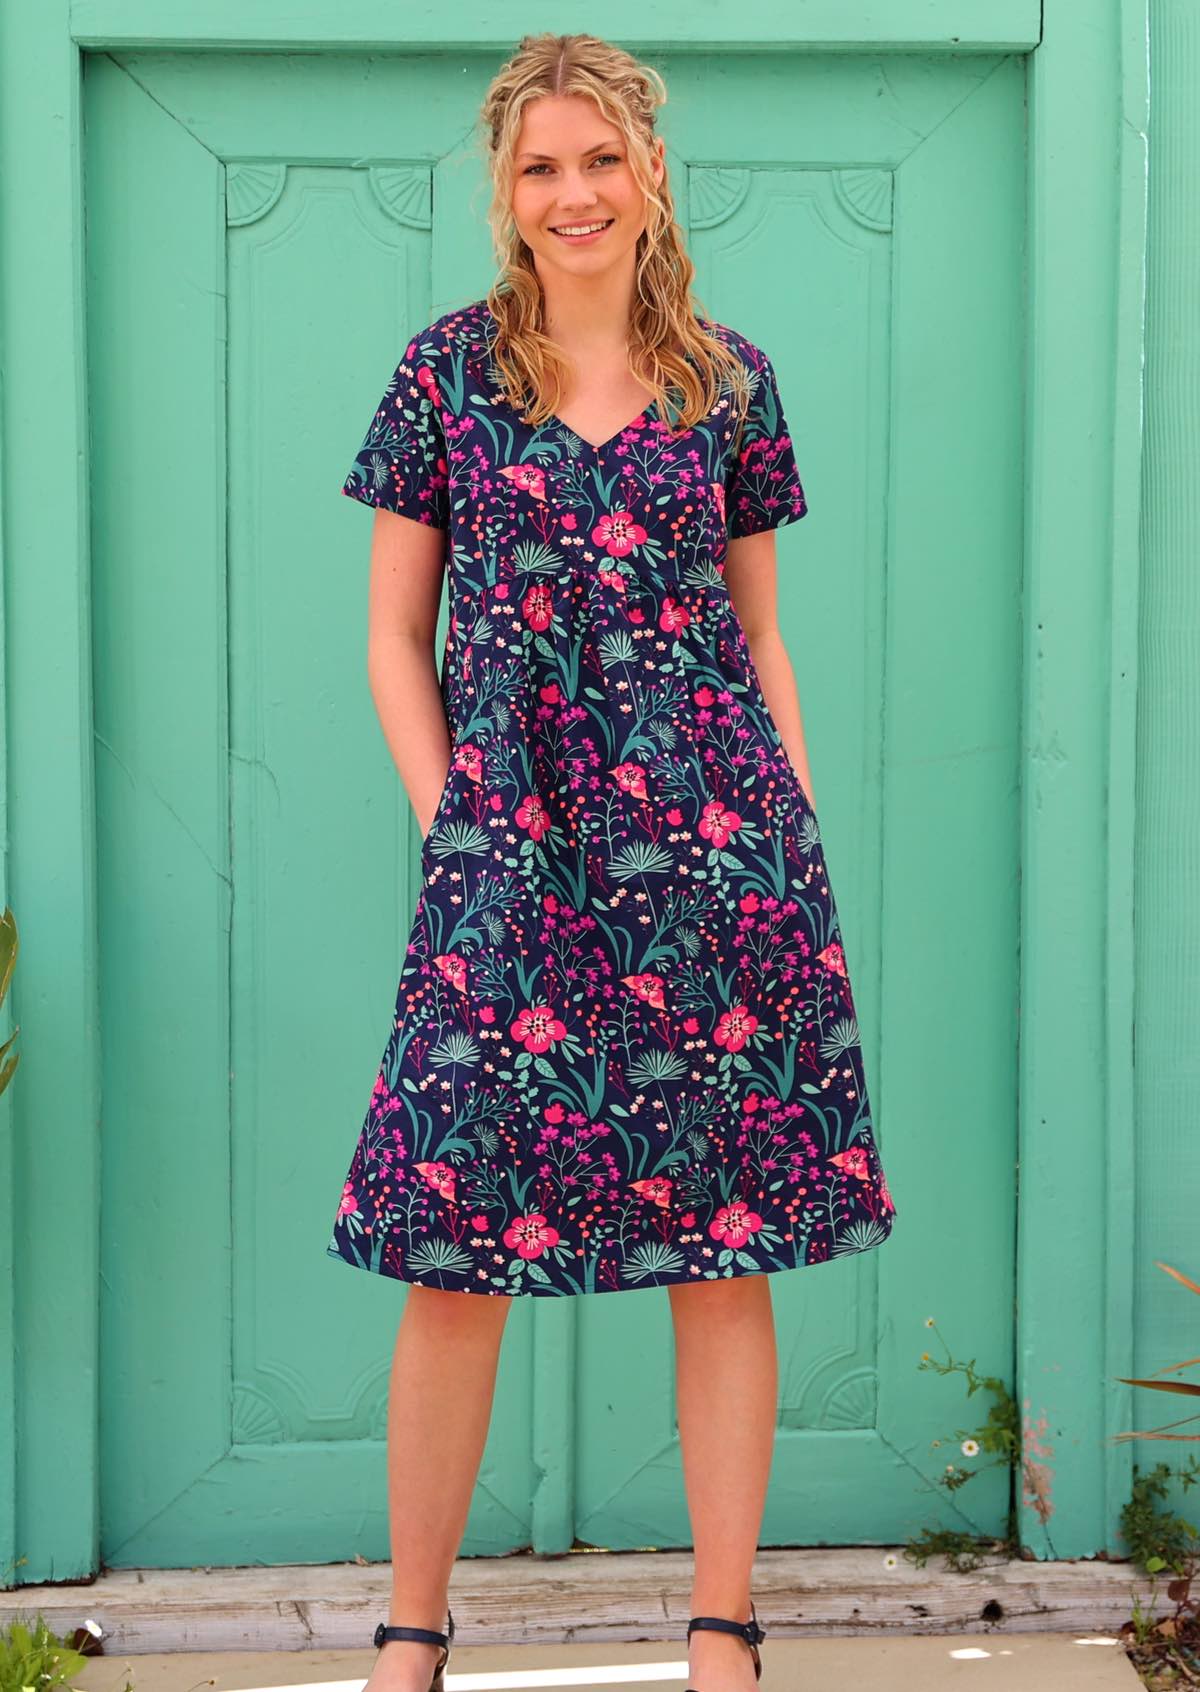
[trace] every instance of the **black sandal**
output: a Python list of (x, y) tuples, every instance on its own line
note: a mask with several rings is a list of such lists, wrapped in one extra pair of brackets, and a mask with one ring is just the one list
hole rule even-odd
[[(705, 1629), (727, 1632), (739, 1635), (745, 1639), (749, 1646), (753, 1660), (756, 1680), (761, 1678), (762, 1667), (760, 1655), (757, 1646), (765, 1637), (766, 1630), (758, 1623), (753, 1601), (751, 1604), (751, 1621), (744, 1624), (718, 1617), (700, 1616), (691, 1618), (688, 1625), (687, 1634), (689, 1640), (694, 1629)], [(688, 1688), (686, 1692), (695, 1692), (694, 1688)]]
[(448, 1630), (444, 1633), (422, 1628), (388, 1625), (382, 1622), (376, 1627), (372, 1643), (378, 1648), (390, 1641), (407, 1640), (444, 1646), (444, 1654), (436, 1665), (429, 1692), (444, 1692), (444, 1672), (449, 1659), (450, 1649), (454, 1635), (454, 1625), (452, 1615), (448, 1607)]

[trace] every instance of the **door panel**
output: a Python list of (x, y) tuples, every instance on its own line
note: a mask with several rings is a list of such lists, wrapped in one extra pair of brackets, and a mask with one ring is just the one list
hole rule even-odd
[[(87, 192), (104, 1102), (104, 1559), (111, 1566), (386, 1556), (385, 1434), (390, 1352), (405, 1293), (394, 1281), (341, 1274), (324, 1252), (334, 1204), (384, 1043), (415, 894), (420, 838), (374, 713), (364, 670), (369, 519), (336, 492), (368, 414), (412, 329), (489, 286), (486, 191), (469, 126), (491, 67), (481, 58), (141, 54), (89, 62)], [(776, 366), (812, 512), (778, 537), (781, 622), (797, 675), (821, 820), (853, 976), (882, 1154), (902, 1222), (885, 1253), (771, 1278), (781, 1357), (778, 1446), (763, 1544), (893, 1540), (937, 1518), (932, 1440), (955, 1418), (944, 1387), (916, 1369), (933, 1313), (996, 1373), (1011, 1373), (1014, 1197), (1023, 191), (1023, 76), (1017, 60), (683, 55), (665, 67), (672, 94), (668, 164), (704, 307), (767, 348)], [(519, 1300), (508, 1322), (492, 1429), (463, 1551), (689, 1544), (676, 1433), (668, 1298), (632, 1291), (538, 1314)], [(1002, 1483), (968, 1504), (980, 1532), (1003, 1526)], [(737, 1357), (713, 1391), (737, 1392)]]
[[(796, 673), (828, 863), (841, 914), (880, 1142), (896, 1202), (913, 1213), (883, 1252), (771, 1279), (780, 1355), (777, 1443), (762, 1544), (894, 1542), (930, 1522), (1000, 1533), (1009, 1501), (1001, 1475), (941, 1504), (933, 1487), (945, 1467), (931, 1443), (955, 1417), (938, 1377), (916, 1371), (921, 1351), (935, 1349), (925, 1316), (1011, 1374), (1016, 1132), (1017, 791), (1020, 683), (1021, 307), (1024, 187), (1022, 66), (1012, 61), (931, 124), (891, 170), (858, 162), (844, 170), (793, 166), (791, 112), (811, 113), (823, 68), (804, 66), (792, 107), (765, 113), (760, 83), (754, 166), (695, 166), (689, 171), (689, 236), (701, 299), (772, 352), (810, 506), (809, 519), (777, 536), (781, 624)], [(628, 1368), (627, 1317), (601, 1300), (580, 1311), (578, 1532), (591, 1544), (689, 1544), (674, 1411), (670, 1316), (647, 1296), (649, 1332), (635, 1372)], [(737, 1394), (738, 1358), (712, 1390)], [(872, 74), (865, 65), (858, 93), (864, 130)]]

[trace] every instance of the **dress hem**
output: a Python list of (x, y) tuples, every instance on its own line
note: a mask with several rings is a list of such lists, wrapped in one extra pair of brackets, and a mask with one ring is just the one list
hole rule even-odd
[[(792, 1263), (758, 1261), (754, 1268), (735, 1260), (724, 1268), (707, 1270), (698, 1275), (641, 1276), (617, 1285), (606, 1284), (583, 1288), (565, 1287), (558, 1283), (546, 1284), (531, 1280), (513, 1290), (467, 1285), (440, 1285), (430, 1278), (402, 1273), (346, 1255), (332, 1242), (326, 1249), (326, 1255), (350, 1267), (407, 1284), (433, 1287), (437, 1290), (498, 1297), (591, 1297), (609, 1293), (736, 1279), (755, 1275), (780, 1274), (864, 1254), (884, 1244), (891, 1237), (896, 1211), (891, 1211), (886, 1222), (878, 1221), (872, 1225), (873, 1232), (856, 1243), (837, 1242), (828, 1257), (800, 1260)], [(741, 1248), (744, 1256), (752, 1255)]]

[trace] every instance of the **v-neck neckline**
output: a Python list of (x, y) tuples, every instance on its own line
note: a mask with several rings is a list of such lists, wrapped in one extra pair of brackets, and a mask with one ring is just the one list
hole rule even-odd
[[(589, 451), (598, 454), (603, 453), (644, 417), (648, 418), (653, 414), (657, 415), (657, 403), (653, 396), (625, 424), (600, 443), (591, 442), (556, 414), (551, 412), (540, 428), (555, 425), (564, 430)], [(498, 324), (495, 316), (485, 298), (481, 302), (486, 317), (494, 331)]]
[(602, 453), (643, 418), (648, 416), (655, 408), (656, 403), (652, 396), (632, 418), (601, 443), (594, 443), (588, 440), (556, 414), (551, 413), (546, 422), (559, 426), (594, 453)]

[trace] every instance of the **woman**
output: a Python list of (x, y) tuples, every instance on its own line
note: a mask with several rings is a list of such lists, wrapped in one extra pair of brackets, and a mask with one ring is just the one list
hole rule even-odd
[[(388, 1430), (394, 1592), (368, 1692), (419, 1692), (440, 1687), (454, 1628), (439, 1629), (489, 1423), (502, 1329), (514, 1295), (570, 1296), (666, 1285), (674, 1319), (680, 1433), (695, 1553), (688, 1660), (693, 1692), (749, 1692), (762, 1672), (750, 1582), (773, 1447), (778, 1372), (768, 1274), (880, 1245), (895, 1216), (872, 1133), (854, 1005), (817, 827), (795, 683), (776, 621), (774, 530), (807, 511), (771, 361), (746, 336), (697, 314), (653, 113), (666, 96), (658, 73), (591, 35), (526, 37), (491, 85), (483, 107), (500, 275), (486, 298), (442, 315), (407, 345), (342, 490), (374, 508), (368, 673), (386, 736), (422, 829), (422, 883), (390, 1035), (335, 1222), (329, 1255), (410, 1284), (394, 1356)], [(440, 685), (432, 652), (448, 537), (452, 613)], [(736, 1355), (736, 1391), (712, 1390)]]

